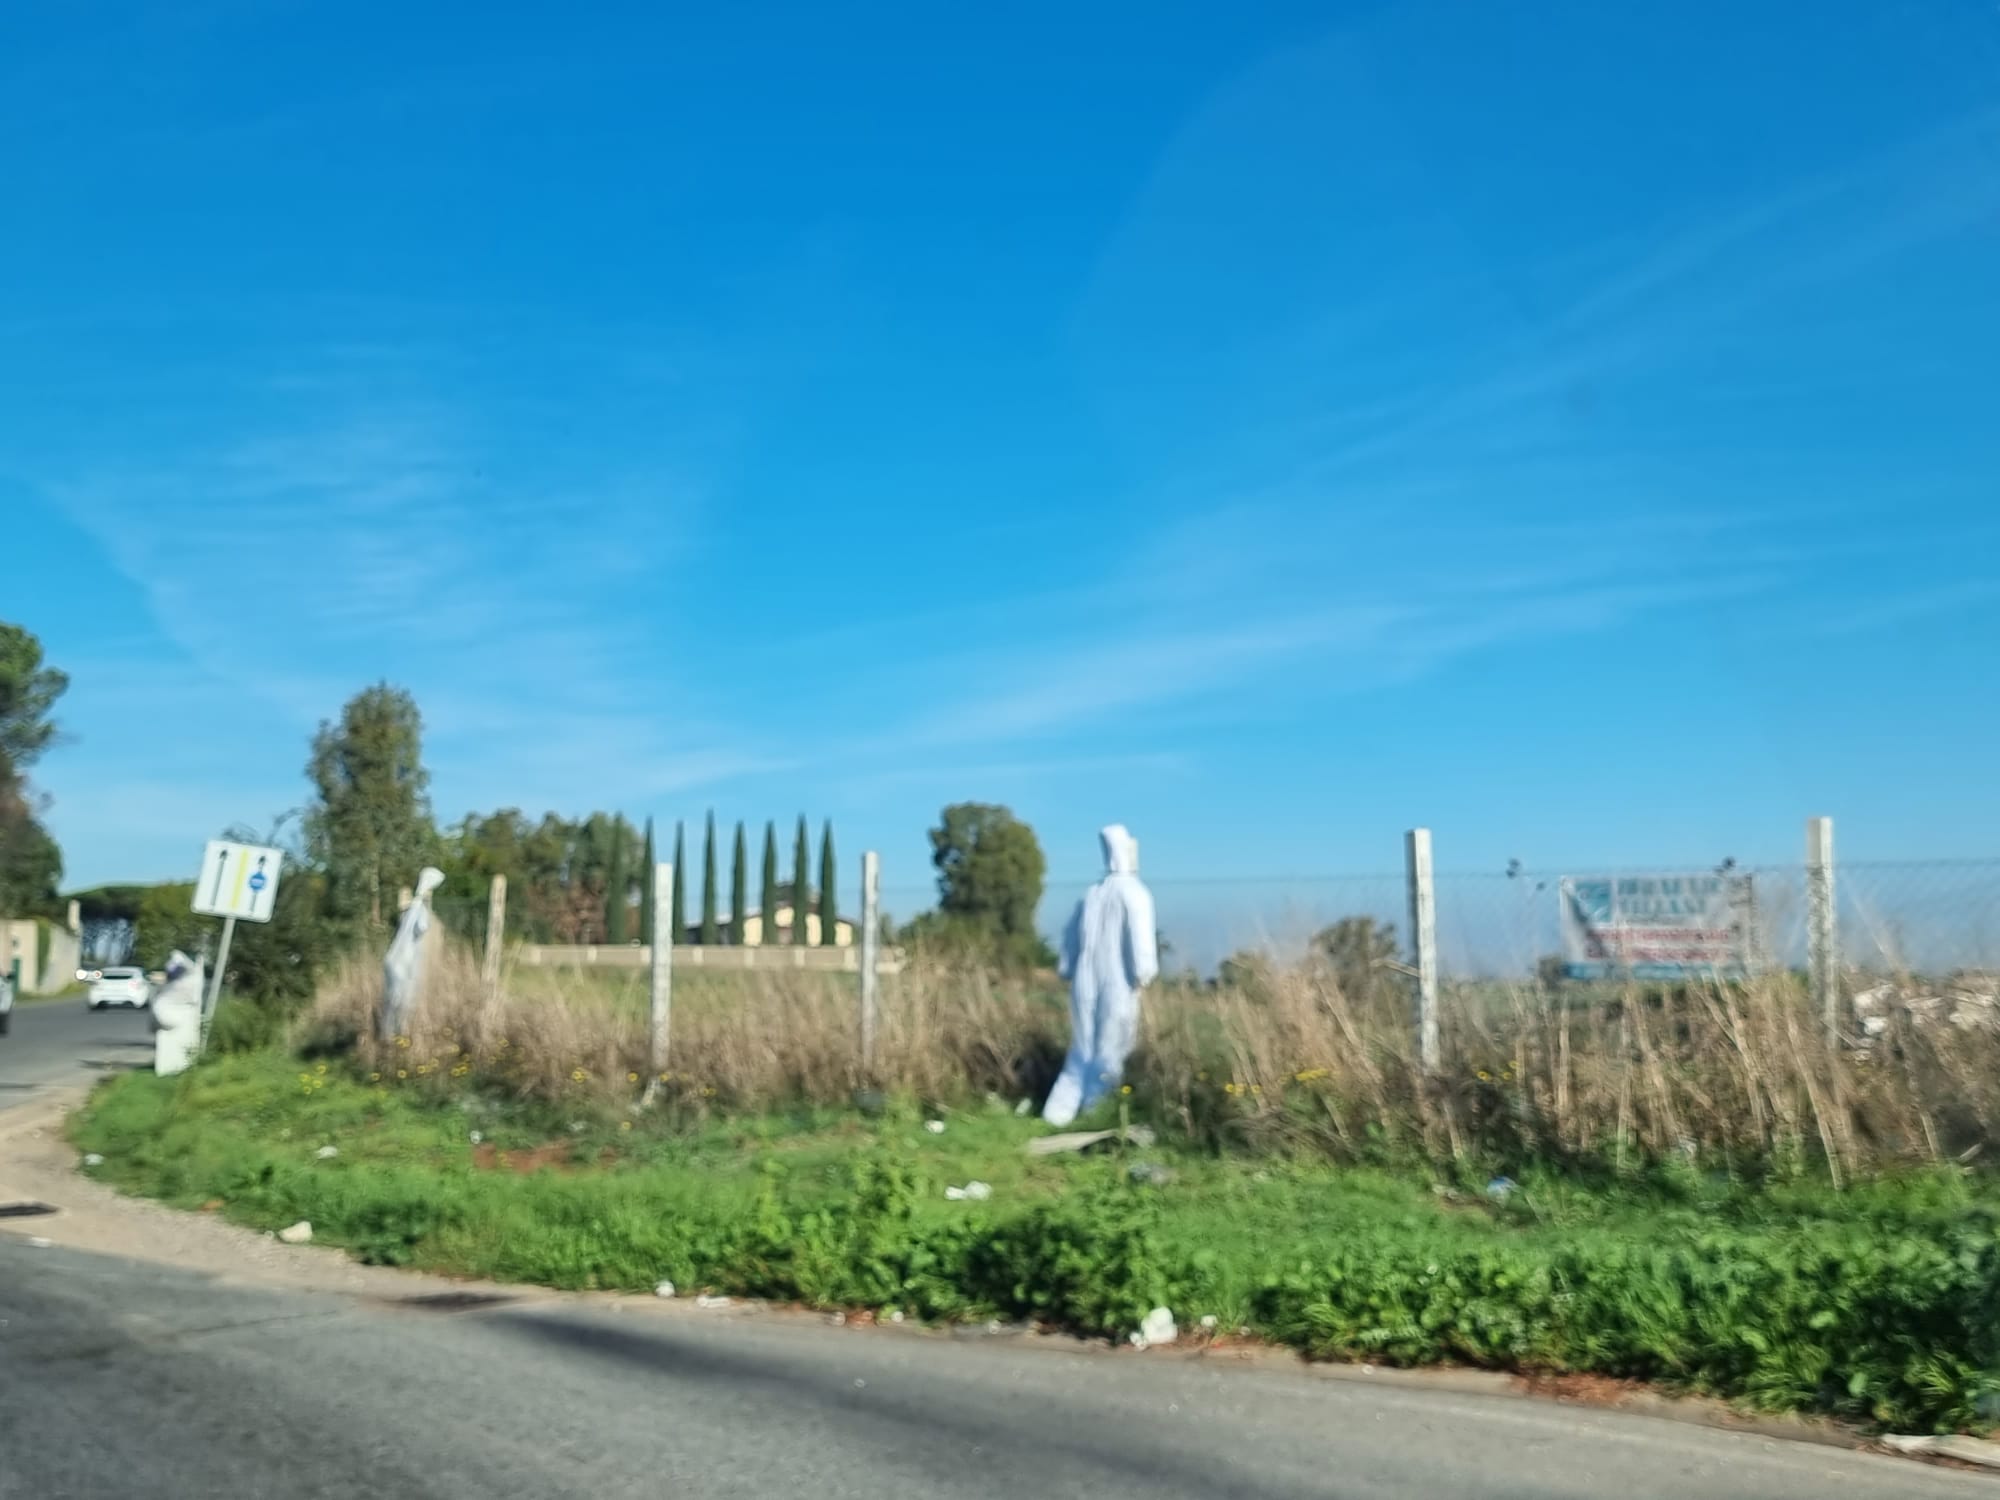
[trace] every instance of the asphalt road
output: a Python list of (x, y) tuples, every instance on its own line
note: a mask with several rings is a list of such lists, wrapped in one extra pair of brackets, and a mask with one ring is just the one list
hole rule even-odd
[(123, 1009), (89, 1012), (81, 997), (18, 1003), (13, 1011), (10, 1033), (0, 1039), (0, 1110), (25, 1102), (50, 1088), (71, 1085), (111, 1069), (150, 1063), (152, 1043), (146, 1012)]
[(1884, 1458), (1503, 1396), (1413, 1390), (1176, 1356), (1092, 1353), (1025, 1340), (944, 1338), (690, 1307), (535, 1298), (475, 1304), (278, 1290), (30, 1243), (23, 1222), (0, 1236), (0, 1496), (8, 1500), (162, 1496), (488, 1500), (683, 1496), (858, 1497), (1156, 1500), (1201, 1497), (1742, 1497), (1746, 1500), (1913, 1500), (1996, 1495), (1992, 1480)]

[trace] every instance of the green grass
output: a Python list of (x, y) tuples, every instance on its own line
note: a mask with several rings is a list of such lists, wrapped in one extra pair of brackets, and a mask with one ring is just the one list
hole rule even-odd
[[(1587, 1371), (1660, 1380), (1780, 1409), (1815, 1409), (1898, 1427), (1971, 1425), (2000, 1368), (2000, 1208), (1982, 1181), (1931, 1172), (1835, 1192), (1809, 1181), (1759, 1189), (1687, 1169), (1593, 1182), (1529, 1173), (1503, 1205), (1471, 1187), (1313, 1161), (1219, 1156), (1166, 1146), (1133, 1156), (1029, 1158), (1023, 1147), (1042, 1127), (998, 1104), (954, 1111), (934, 1136), (912, 1106), (893, 1104), (877, 1119), (822, 1108), (741, 1119), (662, 1119), (604, 1106), (564, 1109), (369, 1082), (338, 1061), (307, 1063), (270, 1051), (221, 1059), (174, 1080), (133, 1073), (106, 1084), (72, 1123), (77, 1146), (106, 1156), (98, 1176), (187, 1208), (221, 1200), (221, 1213), (260, 1229), (309, 1218), (316, 1237), (370, 1260), (556, 1287), (649, 1290), (657, 1281), (829, 1307), (898, 1308), (924, 1318), (1026, 1317), (1087, 1334), (1123, 1337), (1154, 1304), (1169, 1305), (1186, 1328), (1206, 1314), (1321, 1357)], [(552, 1163), (526, 1175), (480, 1161), (471, 1132), (497, 1151), (543, 1150)], [(995, 1189), (987, 1203), (947, 1201), (943, 1187), (977, 1178)], [(1165, 1186), (1134, 1185), (1132, 1159), (1171, 1167)]]

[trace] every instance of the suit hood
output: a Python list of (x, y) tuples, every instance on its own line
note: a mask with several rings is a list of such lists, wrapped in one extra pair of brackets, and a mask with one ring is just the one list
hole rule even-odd
[(1100, 837), (1107, 874), (1136, 874), (1138, 870), (1138, 843), (1123, 824), (1112, 824), (1100, 830)]

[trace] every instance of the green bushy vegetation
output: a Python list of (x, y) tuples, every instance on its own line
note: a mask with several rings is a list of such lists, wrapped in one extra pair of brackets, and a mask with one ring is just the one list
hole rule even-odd
[[(896, 1308), (924, 1318), (1026, 1318), (1089, 1335), (1124, 1337), (1153, 1305), (1169, 1305), (1186, 1328), (1205, 1315), (1317, 1356), (1413, 1365), (1443, 1361), (1655, 1379), (1772, 1408), (1818, 1410), (1898, 1427), (1972, 1425), (2000, 1367), (2000, 1197), (1962, 1170), (1934, 1169), (1836, 1190), (1808, 1179), (1751, 1185), (1680, 1162), (1616, 1177), (1529, 1173), (1499, 1202), (1477, 1184), (1333, 1164), (1319, 1155), (1230, 1154), (1167, 1146), (1145, 1156), (1174, 1174), (1163, 1186), (1134, 1183), (1121, 1156), (1028, 1158), (1022, 1147), (1040, 1128), (995, 1101), (958, 1108), (934, 1136), (914, 1106), (893, 1103), (878, 1119), (807, 1105), (726, 1119), (674, 1107), (643, 1116), (600, 1093), (560, 1102), (372, 1080), (341, 1057), (309, 1061), (270, 1049), (222, 1058), (176, 1080), (133, 1074), (106, 1084), (72, 1126), (78, 1146), (107, 1157), (99, 1172), (122, 1187), (271, 1229), (300, 1218), (365, 1260), (569, 1288), (648, 1290), (658, 1281), (825, 1307)], [(988, 1202), (946, 1201), (943, 1186), (978, 1178), (995, 1187)]]

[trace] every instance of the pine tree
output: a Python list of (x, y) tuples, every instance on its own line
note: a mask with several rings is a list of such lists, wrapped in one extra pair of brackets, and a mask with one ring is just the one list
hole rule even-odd
[(824, 822), (820, 856), (819, 901), (821, 946), (835, 946), (837, 942), (837, 909), (835, 856), (830, 819)]
[(808, 941), (808, 925), (807, 917), (810, 907), (809, 864), (809, 839), (806, 818), (802, 815), (798, 818), (794, 856), (794, 876), (792, 892), (793, 940), (794, 946), (805, 946)]
[(731, 942), (741, 946), (744, 942), (748, 866), (745, 826), (740, 820), (736, 823), (733, 850), (731, 899)]
[(772, 944), (776, 936), (775, 921), (777, 906), (778, 876), (778, 856), (774, 822), (767, 821), (762, 860), (761, 905), (760, 916), (762, 944)]
[(719, 940), (717, 898), (717, 859), (714, 816), (711, 808), (707, 816), (705, 834), (700, 940), (703, 946), (715, 946)]
[(629, 934), (629, 905), (630, 883), (625, 846), (625, 824), (621, 815), (614, 820), (609, 858), (607, 863), (604, 920), (606, 942), (615, 945), (626, 944)]
[(672, 931), (669, 940), (670, 945), (680, 945), (686, 941), (687, 929), (685, 897), (688, 883), (684, 847), (684, 824), (677, 819), (672, 869), (673, 887), (671, 895)]
[(642, 905), (640, 917), (641, 942), (650, 947), (655, 940), (656, 856), (653, 821), (650, 815), (646, 822), (643, 846), (643, 865), (641, 873)]

